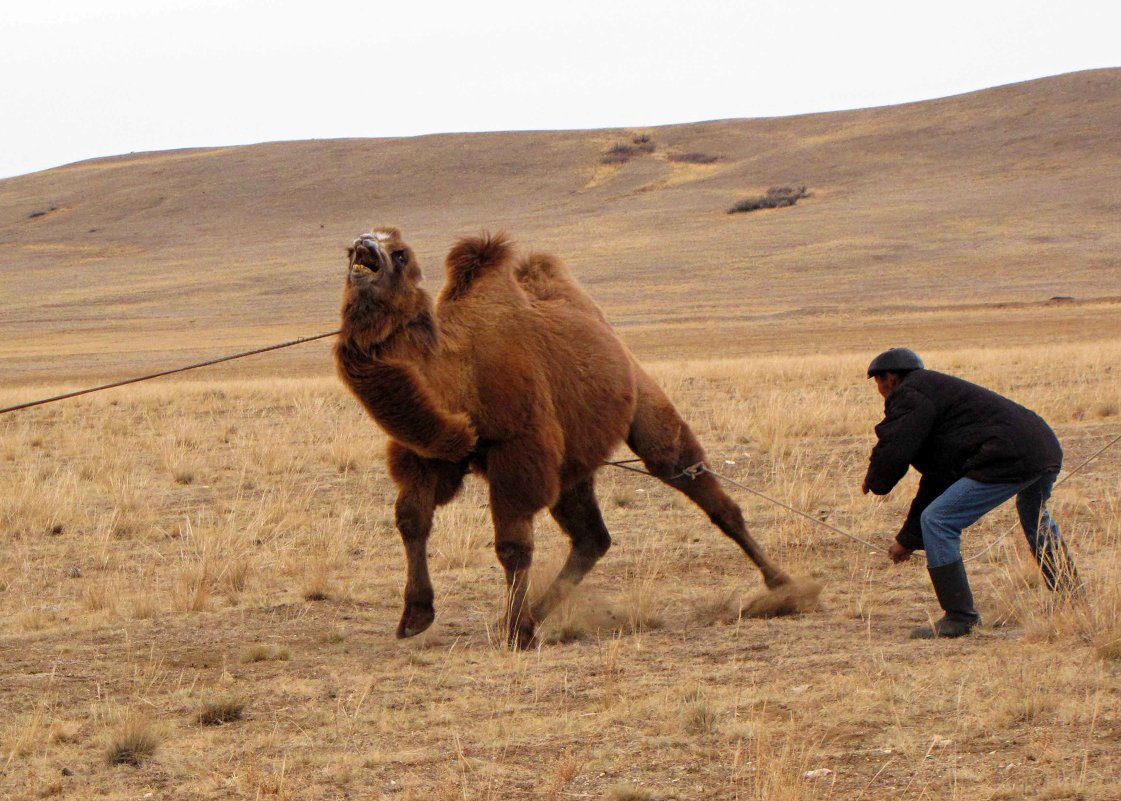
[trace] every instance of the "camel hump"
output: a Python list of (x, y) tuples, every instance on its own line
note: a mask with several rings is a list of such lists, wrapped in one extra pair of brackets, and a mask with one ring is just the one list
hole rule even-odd
[(454, 299), (463, 296), (480, 277), (508, 265), (513, 243), (503, 231), (493, 235), (484, 231), (480, 236), (459, 238), (446, 257), (446, 267), (447, 281), (443, 293), (446, 298)]
[(528, 294), (542, 300), (546, 300), (568, 295), (575, 285), (575, 281), (566, 265), (554, 256), (540, 253), (533, 253), (519, 261), (515, 273), (518, 282)]
[(540, 301), (562, 301), (606, 322), (606, 318), (600, 308), (583, 289), (566, 264), (553, 255), (534, 253), (520, 260), (515, 272), (518, 283), (529, 296)]

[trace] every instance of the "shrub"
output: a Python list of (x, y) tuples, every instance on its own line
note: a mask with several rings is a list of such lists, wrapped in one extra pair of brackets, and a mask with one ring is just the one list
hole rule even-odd
[(246, 703), (240, 698), (225, 697), (204, 702), (197, 716), (198, 723), (205, 726), (215, 726), (237, 721), (242, 719)]
[(654, 152), (656, 145), (652, 138), (648, 135), (640, 135), (632, 138), (630, 143), (618, 143), (612, 146), (601, 158), (601, 163), (608, 164), (622, 164), (637, 156)]
[(754, 211), (760, 209), (777, 208), (796, 205), (797, 200), (810, 196), (804, 185), (797, 187), (772, 187), (767, 190), (767, 194), (744, 199), (738, 202), (728, 210), (728, 214)]
[(601, 157), (601, 162), (605, 164), (620, 164), (625, 163), (635, 156), (637, 152), (632, 146), (625, 144), (616, 144)]
[(700, 164), (709, 164), (714, 163), (720, 160), (721, 156), (711, 155), (699, 152), (686, 152), (682, 153), (675, 153), (669, 154), (667, 158), (670, 162)]

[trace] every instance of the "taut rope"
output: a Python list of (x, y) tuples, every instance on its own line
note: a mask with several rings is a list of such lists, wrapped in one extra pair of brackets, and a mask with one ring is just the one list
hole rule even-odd
[[(781, 501), (721, 474), (713, 470), (702, 462), (686, 468), (669, 479), (672, 480), (686, 476), (693, 478), (704, 471), (722, 480), (815, 523), (877, 552), (887, 552), (886, 548), (869, 542)], [(1062, 484), (1111, 447), (1121, 441), (1121, 435), (1118, 435), (1084, 460), (1055, 483), (1056, 487)], [(962, 561), (968, 562), (975, 560), (987, 553), (1004, 539), (1019, 525), (1018, 520), (991, 543), (980, 551)], [(640, 460), (607, 461), (605, 464), (645, 475), (654, 475), (649, 472), (629, 465)]]
[[(701, 462), (684, 469), (670, 480), (687, 476), (693, 479), (702, 472), (706, 472), (722, 480), (811, 521), (845, 537), (878, 552), (886, 552), (885, 548), (871, 543), (785, 503), (719, 473)], [(607, 464), (642, 474), (653, 475), (647, 471), (627, 466), (631, 462), (637, 460), (627, 460), (623, 462), (607, 462)]]
[(201, 362), (177, 368), (115, 382), (3, 408), (0, 408), (0, 415), (83, 395), (199, 368), (296, 345), (336, 335), (341, 331), (335, 331), (315, 335)]

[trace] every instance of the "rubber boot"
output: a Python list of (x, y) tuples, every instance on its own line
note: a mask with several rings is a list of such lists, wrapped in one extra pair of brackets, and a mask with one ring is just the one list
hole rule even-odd
[(958, 637), (968, 635), (974, 626), (979, 624), (981, 619), (975, 608), (963, 561), (959, 560), (950, 564), (928, 569), (932, 584), (941, 607), (945, 611), (945, 615), (931, 626), (920, 626), (912, 630), (910, 637), (914, 639), (926, 639), (938, 637)]

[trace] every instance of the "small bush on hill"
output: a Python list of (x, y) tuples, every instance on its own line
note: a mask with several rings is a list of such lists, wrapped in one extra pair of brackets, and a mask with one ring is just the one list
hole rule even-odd
[(649, 135), (640, 135), (632, 138), (630, 143), (618, 143), (612, 146), (601, 158), (601, 163), (608, 164), (622, 164), (637, 156), (653, 152), (656, 148), (656, 144)]
[(699, 152), (686, 152), (684, 153), (673, 153), (668, 155), (667, 158), (670, 162), (700, 164), (710, 164), (720, 160), (721, 156), (711, 155)]
[(767, 194), (744, 199), (738, 202), (728, 210), (728, 214), (743, 212), (748, 212), (763, 209), (793, 206), (798, 200), (810, 196), (804, 185), (797, 187), (772, 187), (767, 190)]

